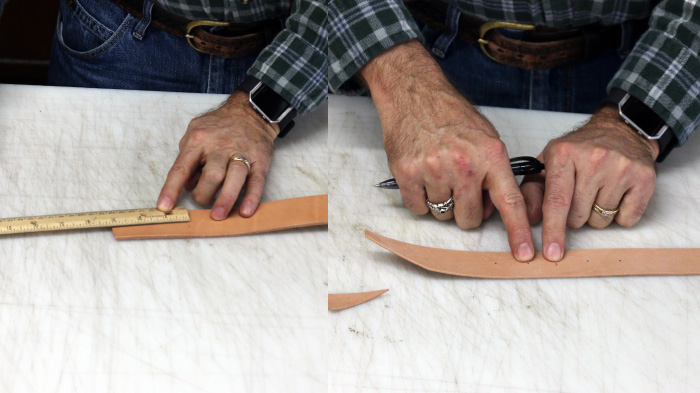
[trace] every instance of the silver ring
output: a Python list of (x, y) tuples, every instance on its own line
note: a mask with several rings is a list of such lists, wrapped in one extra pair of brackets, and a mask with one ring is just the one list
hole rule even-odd
[(231, 158), (229, 162), (239, 161), (245, 164), (248, 170), (249, 173), (251, 169), (251, 165), (249, 161), (245, 158), (241, 156), (235, 156)]
[(426, 199), (427, 206), (431, 209), (430, 210), (437, 214), (444, 214), (448, 212), (452, 209), (454, 205), (454, 201), (452, 197), (450, 197), (447, 201), (440, 203), (433, 203), (428, 199)]

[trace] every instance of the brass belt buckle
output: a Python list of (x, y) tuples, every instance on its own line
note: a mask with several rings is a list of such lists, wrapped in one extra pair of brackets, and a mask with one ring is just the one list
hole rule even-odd
[(229, 22), (214, 21), (204, 20), (196, 20), (189, 22), (186, 26), (186, 30), (185, 37), (187, 38), (188, 42), (192, 48), (203, 53), (206, 53), (196, 47), (193, 40), (194, 36), (190, 34), (193, 29), (200, 26), (228, 27), (231, 26)]
[(480, 29), (480, 34), (478, 42), (483, 53), (489, 58), (497, 62), (502, 63), (490, 55), (485, 45), (489, 43), (485, 38), (486, 33), (492, 29), (503, 28), (507, 28), (517, 30), (531, 31), (536, 29), (534, 25), (510, 22), (502, 21), (492, 21), (483, 23), (481, 26)]

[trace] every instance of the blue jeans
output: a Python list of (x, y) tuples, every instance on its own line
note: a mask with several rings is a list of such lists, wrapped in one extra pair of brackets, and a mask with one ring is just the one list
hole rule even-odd
[[(437, 46), (446, 53), (444, 58), (435, 57), (444, 72), (457, 88), (476, 105), (582, 113), (592, 113), (606, 96), (606, 87), (624, 60), (622, 53), (626, 53), (635, 44), (631, 39), (621, 42), (619, 48), (605, 51), (587, 61), (545, 70), (527, 70), (498, 63), (488, 58), (477, 45), (456, 38), (452, 41), (439, 39), (443, 32), (424, 25), (422, 29), (428, 51)], [(514, 38), (519, 38), (520, 32), (510, 31), (505, 33)]]
[(66, 86), (207, 93), (231, 93), (246, 77), (246, 73), (257, 58), (257, 54), (236, 58), (227, 59), (202, 53), (193, 49), (184, 38), (173, 35), (152, 26), (147, 15), (153, 3), (147, 0), (143, 19), (137, 19), (107, 0), (61, 0), (58, 22), (53, 43), (48, 81), (50, 85)]

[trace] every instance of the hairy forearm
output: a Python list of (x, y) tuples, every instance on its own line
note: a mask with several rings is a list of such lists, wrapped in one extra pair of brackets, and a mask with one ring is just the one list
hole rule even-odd
[(615, 129), (618, 134), (626, 136), (631, 140), (637, 140), (647, 147), (650, 155), (655, 159), (659, 156), (659, 146), (658, 141), (648, 139), (641, 135), (629, 125), (624, 122), (620, 115), (617, 107), (611, 104), (607, 104), (600, 107), (591, 120), (608, 126)]
[(438, 65), (426, 49), (417, 40), (411, 40), (398, 45), (388, 50), (370, 61), (360, 71), (360, 75), (369, 89), (376, 104), (381, 105), (388, 103), (397, 104), (404, 100), (412, 101), (416, 99), (421, 99), (429, 93), (445, 94), (453, 96), (460, 95), (450, 83)]
[[(412, 111), (412, 118), (432, 118), (434, 129), (459, 123), (466, 126), (464, 114), (465, 109), (477, 113), (469, 103), (451, 84), (431, 55), (418, 41), (414, 40), (399, 44), (371, 60), (358, 72), (369, 89), (373, 100), (383, 122), (398, 124), (405, 120), (406, 111)], [(395, 130), (403, 127), (391, 127)]]

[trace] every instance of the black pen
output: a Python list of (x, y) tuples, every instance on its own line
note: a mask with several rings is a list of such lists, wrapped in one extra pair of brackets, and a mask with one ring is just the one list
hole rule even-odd
[[(510, 158), (511, 167), (515, 176), (541, 173), (540, 172), (544, 169), (544, 164), (535, 158), (526, 156), (522, 156), (518, 157)], [(386, 189), (400, 189), (394, 178), (375, 184), (375, 187)]]

